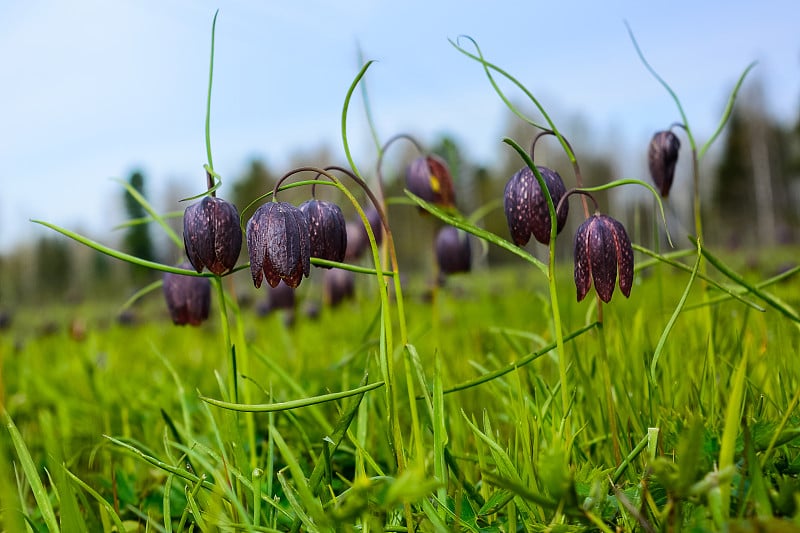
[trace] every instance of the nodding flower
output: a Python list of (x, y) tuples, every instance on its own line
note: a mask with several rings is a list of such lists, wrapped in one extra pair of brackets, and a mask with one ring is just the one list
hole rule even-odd
[(239, 225), (239, 213), (234, 205), (220, 198), (205, 196), (201, 201), (187, 207), (184, 213), (183, 238), (187, 256), (192, 266), (199, 273), (205, 268), (218, 276), (230, 271), (235, 266), (240, 253), (242, 242), (242, 231)]
[(323, 289), (325, 302), (331, 307), (335, 307), (346, 300), (354, 298), (355, 292), (355, 274), (351, 271), (337, 268), (325, 271), (323, 279)]
[(406, 187), (413, 194), (431, 203), (444, 207), (451, 207), (455, 205), (455, 195), (452, 177), (446, 162), (441, 158), (435, 155), (425, 155), (417, 158), (410, 163), (406, 171)]
[(261, 287), (262, 279), (266, 279), (270, 287), (276, 287), (282, 279), (289, 287), (295, 288), (299, 285), (303, 276), (309, 277), (310, 269), (310, 236), (306, 218), (300, 210), (289, 203), (272, 201), (264, 204), (258, 208), (248, 222), (246, 229), (246, 234), (253, 281), (256, 288)]
[(448, 225), (441, 228), (437, 234), (435, 242), (435, 251), (438, 264), (441, 273), (446, 275), (464, 272), (469, 272), (471, 268), (471, 247), (467, 233), (452, 226)]
[(651, 176), (659, 191), (665, 199), (668, 195), (673, 182), (676, 164), (680, 147), (680, 142), (677, 136), (669, 130), (656, 132), (651, 140), (648, 150), (648, 163)]
[[(531, 235), (539, 242), (543, 244), (549, 244), (550, 240), (551, 222), (550, 214), (546, 198), (533, 171), (529, 167), (524, 167), (514, 174), (507, 183), (504, 192), (504, 208), (510, 232), (514, 243), (519, 246), (523, 246), (529, 242)], [(553, 170), (542, 166), (536, 166), (544, 180), (554, 205), (557, 206), (566, 192), (566, 188), (559, 174)], [(569, 210), (568, 203), (564, 202), (556, 215), (557, 223), (557, 234), (561, 231), (565, 225)]]
[(585, 220), (578, 230), (575, 236), (574, 256), (575, 260), (574, 279), (577, 290), (577, 301), (581, 301), (586, 296), (593, 282), (596, 292), (602, 301), (608, 303), (611, 299), (618, 276), (620, 290), (626, 297), (630, 296), (634, 271), (634, 260), (631, 242), (623, 225), (612, 217), (597, 213)]
[(308, 225), (310, 240), (310, 256), (333, 261), (340, 262), (344, 259), (347, 247), (347, 232), (344, 216), (339, 206), (331, 202), (312, 199), (300, 205), (299, 209), (305, 217)]
[[(163, 291), (171, 319), (175, 325), (199, 325), (208, 318), (209, 314), (211, 290), (210, 280), (205, 277), (190, 276), (168, 272), (163, 275)], [(191, 265), (187, 262), (180, 264), (180, 268), (191, 270)]]

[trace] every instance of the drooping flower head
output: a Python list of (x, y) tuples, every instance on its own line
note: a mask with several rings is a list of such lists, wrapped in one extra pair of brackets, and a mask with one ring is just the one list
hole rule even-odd
[(435, 252), (441, 274), (453, 274), (463, 272), (469, 272), (471, 267), (471, 248), (467, 233), (452, 226), (448, 225), (441, 228), (437, 234), (435, 242)]
[(431, 203), (444, 207), (451, 207), (455, 205), (455, 195), (452, 177), (446, 162), (437, 155), (425, 155), (417, 158), (410, 163), (406, 172), (406, 187), (413, 194)]
[(680, 142), (677, 136), (669, 130), (656, 132), (651, 140), (648, 150), (648, 163), (651, 176), (659, 191), (663, 197), (667, 197), (673, 182), (676, 164), (680, 147)]
[(626, 297), (630, 296), (634, 271), (634, 260), (631, 242), (623, 225), (611, 216), (596, 214), (587, 219), (579, 228), (575, 236), (574, 249), (574, 279), (577, 290), (577, 300), (580, 301), (585, 297), (593, 282), (596, 291), (601, 300), (606, 303), (610, 301), (618, 278), (620, 290)]
[[(209, 315), (211, 288), (210, 280), (205, 277), (190, 276), (168, 272), (163, 275), (163, 291), (171, 319), (175, 325), (190, 325), (197, 326), (207, 319)], [(187, 262), (180, 264), (180, 268), (191, 270), (191, 265)]]
[(310, 242), (310, 256), (323, 259), (340, 262), (344, 259), (347, 247), (347, 231), (344, 216), (339, 206), (331, 202), (313, 199), (303, 203), (299, 208), (306, 218), (309, 230)]
[(355, 292), (355, 274), (351, 271), (337, 268), (324, 271), (323, 286), (325, 302), (331, 307), (335, 307), (347, 299), (353, 299)]
[(256, 288), (260, 287), (264, 277), (272, 288), (282, 280), (290, 287), (295, 288), (299, 285), (303, 276), (308, 276), (310, 272), (310, 236), (306, 218), (299, 209), (286, 202), (267, 202), (258, 208), (248, 222), (246, 229), (246, 234), (253, 281)]
[[(538, 242), (549, 245), (551, 225), (550, 214), (546, 198), (533, 171), (526, 166), (515, 173), (506, 185), (504, 193), (504, 208), (510, 232), (514, 243), (519, 246), (524, 246), (530, 240), (531, 234)], [(566, 188), (559, 174), (553, 170), (542, 166), (536, 166), (542, 176), (555, 206), (558, 206), (559, 202), (566, 192)], [(568, 215), (569, 207), (566, 201), (557, 212), (557, 233), (563, 229)]]
[(242, 243), (242, 233), (239, 223), (239, 213), (234, 205), (220, 198), (205, 196), (202, 200), (187, 207), (184, 213), (183, 235), (186, 252), (192, 267), (199, 273), (205, 268), (217, 275), (221, 275), (231, 270), (237, 262)]

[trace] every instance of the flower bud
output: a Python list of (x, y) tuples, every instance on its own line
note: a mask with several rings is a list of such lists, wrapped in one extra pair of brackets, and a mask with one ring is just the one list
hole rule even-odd
[(187, 207), (184, 214), (184, 226), (183, 235), (186, 252), (191, 264), (198, 273), (202, 271), (204, 267), (216, 275), (221, 275), (229, 271), (235, 266), (241, 249), (242, 239), (242, 233), (239, 223), (239, 214), (234, 205), (220, 198), (205, 196), (201, 201)]
[(577, 290), (577, 300), (581, 301), (587, 294), (593, 282), (597, 293), (601, 300), (607, 303), (611, 300), (619, 270), (619, 288), (626, 297), (630, 296), (633, 281), (634, 267), (633, 251), (631, 242), (623, 225), (612, 217), (600, 214), (595, 214), (587, 219), (579, 228), (575, 236), (574, 259), (575, 257), (574, 278)]
[(272, 288), (282, 280), (290, 287), (297, 288), (303, 276), (308, 276), (310, 272), (310, 237), (306, 218), (300, 210), (289, 203), (272, 201), (264, 204), (258, 208), (248, 222), (246, 229), (246, 234), (252, 274), (255, 287), (259, 288), (264, 277)]
[[(190, 276), (168, 272), (163, 275), (163, 291), (171, 318), (175, 325), (189, 325), (197, 326), (207, 319), (209, 315), (211, 288), (210, 280), (205, 277)], [(191, 271), (191, 265), (185, 261), (180, 267)]]
[(455, 193), (452, 178), (446, 162), (441, 158), (435, 155), (421, 156), (410, 163), (406, 172), (406, 186), (409, 191), (422, 199), (443, 207), (451, 207), (455, 205)]
[(323, 283), (324, 295), (326, 303), (331, 307), (335, 307), (344, 301), (354, 297), (355, 289), (355, 274), (351, 271), (337, 268), (328, 270), (324, 272)]
[(310, 256), (323, 259), (340, 262), (344, 259), (347, 246), (347, 231), (344, 216), (338, 205), (327, 201), (312, 200), (302, 203), (299, 208), (306, 218), (308, 224), (310, 240)]
[[(549, 244), (550, 238), (551, 222), (549, 210), (546, 198), (533, 171), (529, 167), (524, 167), (512, 176), (506, 185), (504, 193), (504, 208), (510, 232), (514, 243), (519, 246), (524, 246), (530, 240), (531, 234), (539, 242), (543, 244)], [(557, 172), (546, 167), (536, 166), (544, 180), (553, 202), (554, 206), (558, 207), (559, 202), (566, 192), (565, 185)], [(564, 202), (557, 214), (557, 234), (561, 231), (565, 225), (569, 209), (568, 203)]]
[(469, 272), (471, 267), (471, 248), (467, 233), (452, 226), (447, 225), (441, 228), (438, 233), (435, 242), (435, 251), (440, 271), (443, 274), (453, 274), (463, 272)]
[(657, 132), (653, 137), (649, 145), (648, 154), (648, 161), (650, 173), (653, 180), (663, 197), (667, 197), (673, 182), (675, 168), (680, 147), (680, 142), (677, 136), (669, 130)]

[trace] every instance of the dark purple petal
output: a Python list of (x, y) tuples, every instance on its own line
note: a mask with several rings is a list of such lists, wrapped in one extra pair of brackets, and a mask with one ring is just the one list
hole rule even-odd
[(238, 259), (241, 250), (242, 240), (242, 232), (239, 223), (239, 214), (235, 206), (231, 203), (218, 198), (212, 198), (213, 211), (214, 245), (213, 261), (205, 265), (214, 274), (221, 275), (233, 269)]
[(574, 279), (577, 290), (577, 302), (582, 301), (588, 292), (591, 286), (591, 267), (589, 259), (589, 230), (592, 219), (591, 217), (583, 222), (575, 234), (574, 245)]
[(605, 217), (607, 222), (611, 223), (613, 229), (617, 260), (619, 271), (619, 286), (622, 293), (629, 298), (632, 287), (634, 272), (634, 262), (632, 245), (624, 226), (618, 221), (610, 217)]
[[(197, 326), (207, 319), (209, 315), (211, 287), (209, 279), (204, 277), (189, 276), (172, 273), (165, 273), (163, 277), (163, 291), (171, 319), (175, 325), (192, 325)], [(180, 267), (191, 271), (191, 264), (184, 263)]]
[(412, 161), (406, 170), (406, 187), (412, 193), (429, 202), (444, 206), (452, 206), (455, 202), (455, 196), (452, 177), (445, 161), (436, 155), (428, 155), (419, 157)]
[(610, 301), (615, 287), (617, 275), (617, 252), (614, 235), (613, 225), (605, 221), (607, 217), (594, 215), (590, 226), (588, 242), (592, 277), (597, 295), (606, 303)]
[(192, 266), (199, 274), (206, 265), (206, 261), (213, 253), (213, 226), (210, 214), (204, 206), (204, 202), (210, 197), (205, 197), (202, 201), (191, 205), (186, 208), (184, 213), (183, 230), (184, 243), (187, 256)]
[(234, 267), (240, 253), (242, 241), (242, 233), (239, 224), (238, 213), (234, 205), (220, 198), (206, 196), (201, 201), (186, 208), (184, 215), (184, 226), (183, 235), (186, 252), (190, 262), (197, 272), (201, 272), (205, 268), (217, 275), (221, 275), (229, 271)]
[[(551, 222), (549, 208), (545, 196), (533, 171), (529, 167), (525, 167), (514, 174), (507, 184), (504, 193), (504, 207), (511, 235), (515, 243), (520, 246), (524, 245), (529, 241), (531, 233), (537, 241), (543, 244), (549, 244), (550, 238)], [(541, 174), (556, 208), (566, 191), (563, 181), (556, 172), (548, 168), (539, 166), (537, 168)], [(568, 215), (568, 204), (564, 203), (557, 214), (557, 233), (563, 229)]]
[(275, 287), (282, 279), (289, 287), (296, 288), (304, 275), (308, 277), (310, 270), (310, 241), (307, 222), (302, 212), (291, 204), (283, 202), (270, 202), (258, 208), (247, 224), (247, 237), (251, 263), (251, 271), (255, 286), (259, 287), (263, 277), (271, 287)]
[[(549, 244), (551, 227), (551, 221), (548, 203), (538, 181), (532, 171), (526, 167), (534, 182), (534, 193), (532, 201), (533, 206), (532, 217), (532, 232), (537, 241), (543, 244)], [(554, 207), (558, 206), (560, 200), (567, 191), (559, 174), (549, 168), (538, 166), (537, 168), (542, 176), (552, 199)], [(568, 213), (568, 205), (566, 202), (559, 211), (556, 218), (558, 234), (564, 227)]]
[(648, 152), (648, 164), (651, 176), (662, 196), (666, 198), (668, 195), (673, 182), (676, 164), (680, 147), (680, 142), (677, 136), (670, 131), (660, 131), (655, 133), (649, 145)]
[(471, 265), (471, 249), (469, 240), (466, 233), (452, 226), (445, 226), (438, 232), (435, 243), (435, 251), (440, 271), (444, 274), (452, 274), (462, 272), (469, 272)]
[(514, 174), (511, 179), (507, 182), (504, 193), (504, 208), (510, 233), (513, 241), (517, 246), (524, 246), (530, 239), (532, 233), (533, 215), (533, 202), (535, 178), (532, 172), (526, 167)]
[(269, 221), (269, 214), (273, 206), (274, 202), (268, 202), (257, 209), (249, 220), (246, 229), (246, 235), (252, 276), (255, 287), (260, 288), (263, 277), (264, 264), (266, 255), (267, 233), (266, 229)]
[(335, 307), (345, 300), (353, 298), (355, 290), (355, 274), (351, 271), (336, 268), (324, 271), (323, 284), (325, 299), (328, 305)]
[(325, 201), (311, 200), (302, 204), (299, 208), (304, 215), (308, 225), (310, 241), (310, 256), (340, 262), (344, 259), (347, 245), (347, 233), (345, 220), (342, 211), (336, 204)]

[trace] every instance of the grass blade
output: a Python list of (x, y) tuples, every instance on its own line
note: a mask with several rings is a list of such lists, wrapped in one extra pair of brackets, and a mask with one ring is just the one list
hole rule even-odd
[(66, 468), (66, 466), (62, 465), (64, 472), (78, 485), (96, 500), (101, 507), (108, 513), (116, 526), (118, 531), (122, 532), (126, 530), (121, 519), (116, 512), (113, 506), (101, 495), (94, 489)]
[[(213, 277), (214, 275), (210, 273), (197, 273), (196, 271), (183, 269), (140, 258), (111, 248), (91, 239), (51, 223), (39, 220), (31, 220), (31, 222), (42, 225), (51, 229), (97, 251), (123, 261), (155, 270), (191, 276), (208, 277)], [(245, 267), (240, 267), (239, 270)]]
[(650, 367), (650, 376), (651, 382), (655, 387), (656, 383), (656, 370), (658, 362), (665, 346), (668, 337), (683, 309), (700, 266), (702, 256), (700, 247), (698, 245), (697, 255), (697, 259), (692, 270), (689, 280), (680, 299), (678, 304), (675, 309), (660, 337), (653, 355)]
[(215, 406), (225, 409), (243, 412), (272, 412), (289, 410), (332, 401), (361, 394), (378, 388), (384, 385), (383, 381), (376, 382), (349, 390), (312, 397), (289, 401), (267, 404), (241, 404), (222, 401), (206, 397), (200, 396), (201, 400)]
[(38, 474), (35, 464), (25, 443), (19, 431), (8, 413), (3, 410), (3, 418), (10, 435), (24, 474), (31, 488), (33, 494), (48, 530), (52, 533), (58, 533), (60, 529), (56, 516), (48, 495)]
[[(745, 379), (747, 371), (747, 352), (744, 352), (732, 378), (731, 389), (728, 399), (720, 450), (718, 467), (721, 472), (733, 467), (736, 442), (740, 426), (745, 399)], [(721, 512), (724, 519), (729, 519), (731, 490), (730, 483), (721, 483), (720, 490)]]

